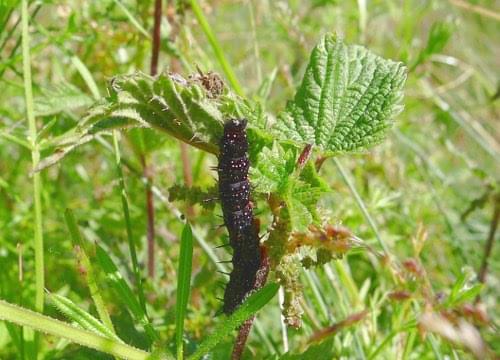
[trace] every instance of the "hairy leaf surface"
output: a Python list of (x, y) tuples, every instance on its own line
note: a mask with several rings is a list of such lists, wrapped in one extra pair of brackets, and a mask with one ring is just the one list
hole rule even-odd
[(329, 34), (324, 37), (314, 49), (302, 82), (293, 100), (288, 103), (285, 111), (281, 113), (275, 128), (276, 133), (282, 140), (315, 145), (328, 155), (361, 150), (381, 141), (392, 122), (392, 118), (403, 108), (400, 104), (403, 96), (403, 88), (406, 77), (406, 69), (402, 63), (384, 59), (359, 46), (349, 46), (333, 35)]

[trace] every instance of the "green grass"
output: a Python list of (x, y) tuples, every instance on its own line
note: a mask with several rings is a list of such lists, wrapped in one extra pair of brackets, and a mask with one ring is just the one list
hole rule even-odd
[[(214, 316), (221, 307), (219, 282), (227, 280), (215, 270), (227, 271), (228, 250), (215, 247), (226, 241), (226, 231), (220, 228), (219, 205), (212, 211), (195, 204), (187, 226), (182, 214), (189, 212), (190, 203), (168, 201), (168, 189), (185, 181), (178, 140), (158, 131), (144, 130), (141, 146), (147, 147), (155, 201), (156, 277), (147, 277), (147, 212), (144, 175), (134, 132), (116, 131), (79, 146), (57, 164), (33, 174), (32, 169), (49, 157), (81, 120), (90, 104), (109, 93), (107, 87), (112, 77), (137, 71), (149, 73), (154, 1), (67, 2), (61, 5), (23, 1), (6, 1), (0, 4), (0, 270), (0, 320), (0, 352), (1, 359), (61, 358), (104, 359), (123, 356), (140, 359), (152, 352), (163, 358), (199, 358), (209, 351), (214, 359), (229, 359), (238, 324), (259, 309), (243, 358), (282, 359), (332, 358), (361, 359), (465, 359), (500, 353), (498, 294), (500, 247), (494, 242), (484, 286), (476, 282), (497, 202), (500, 149), (498, 130), (498, 17), (494, 1), (306, 1), (186, 1), (176, 18), (180, 25), (173, 43), (164, 8), (159, 70), (167, 69), (178, 58), (185, 76), (197, 68), (218, 72), (234, 92), (259, 102), (261, 110), (276, 115), (293, 96), (307, 66), (310, 51), (324, 33), (335, 31), (349, 44), (362, 44), (382, 57), (405, 62), (410, 70), (405, 91), (405, 107), (383, 143), (365, 152), (325, 160), (319, 173), (332, 190), (320, 199), (321, 216), (329, 222), (345, 226), (374, 251), (363, 247), (351, 249), (343, 259), (300, 272), (303, 315), (301, 329), (283, 328), (275, 285), (267, 286), (233, 317)], [(214, 185), (216, 157), (190, 145), (193, 186), (208, 189)], [(263, 236), (269, 231), (272, 220), (264, 200), (256, 198)], [(466, 331), (476, 331), (482, 342), (467, 344)], [(322, 342), (311, 342), (311, 337), (328, 328), (330, 332)], [(367, 310), (366, 317), (350, 324), (349, 316)], [(448, 318), (422, 317), (427, 308)], [(438, 324), (453, 330), (451, 339), (443, 336)]]

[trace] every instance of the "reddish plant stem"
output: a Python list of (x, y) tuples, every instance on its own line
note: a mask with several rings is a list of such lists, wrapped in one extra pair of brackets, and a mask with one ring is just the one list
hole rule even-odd
[(319, 156), (316, 160), (315, 164), (316, 170), (317, 171), (319, 172), (323, 164), (327, 158), (328, 157), (323, 156)]
[(320, 330), (316, 332), (310, 337), (308, 342), (310, 343), (314, 342), (318, 342), (330, 336), (332, 336), (341, 330), (345, 328), (353, 325), (364, 319), (369, 313), (368, 309), (363, 311), (355, 313), (351, 315), (337, 323), (329, 327)]
[(162, 0), (155, 0), (154, 19), (153, 37), (152, 52), (150, 72), (153, 76), (157, 74), (159, 57), (160, 46), (161, 24)]
[(297, 168), (301, 170), (309, 159), (311, 155), (312, 151), (312, 146), (311, 144), (307, 144), (302, 151), (297, 161)]
[(500, 216), (500, 195), (498, 194), (493, 197), (494, 201), (494, 207), (492, 220), (490, 226), (488, 238), (486, 243), (483, 257), (481, 266), (478, 275), (478, 279), (481, 283), (485, 283), (488, 266), (488, 261), (491, 254), (495, 237), (496, 231), (497, 230)]
[[(237, 337), (234, 344), (232, 353), (231, 360), (239, 360), (242, 356), (245, 345), (252, 327), (255, 316), (253, 316), (248, 319), (240, 326)], [(261, 288), (265, 285), (269, 273), (270, 265), (269, 259), (266, 248), (263, 246), (261, 246), (261, 265), (257, 273), (257, 274), (254, 286), (254, 290), (257, 290)]]
[[(144, 175), (147, 180), (146, 189), (147, 223), (147, 233), (148, 255), (148, 259), (147, 264), (149, 277), (154, 278), (155, 274), (155, 224), (154, 220), (155, 216), (154, 199), (152, 191), (153, 177), (151, 171), (149, 171), (147, 161), (147, 156), (145, 153), (141, 155), (141, 161)], [(154, 18), (153, 39), (150, 72), (153, 76), (157, 74), (160, 48), (161, 22), (162, 0), (155, 0)]]

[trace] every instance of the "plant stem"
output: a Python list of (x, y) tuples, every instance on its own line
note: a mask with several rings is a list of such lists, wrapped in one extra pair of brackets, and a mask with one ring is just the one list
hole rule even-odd
[(152, 52), (150, 72), (153, 76), (157, 74), (159, 56), (160, 46), (161, 24), (162, 0), (155, 0), (154, 18), (153, 39)]
[(258, 86), (262, 85), (262, 73), (259, 48), (256, 31), (256, 22), (255, 15), (253, 7), (254, 6), (253, 1), (249, 0), (248, 3), (250, 22), (251, 26), (252, 38), (254, 52), (256, 71)]
[(285, 299), (285, 294), (283, 286), (280, 286), (279, 292), (278, 295), (280, 311), (280, 321), (282, 337), (283, 349), (283, 353), (287, 353), (289, 350), (289, 344), (287, 327), (283, 313), (284, 306), (283, 306)]
[(368, 211), (364, 203), (351, 180), (347, 173), (337, 158), (332, 158), (336, 166), (354, 198), (364, 216), (375, 235), (376, 239), (386, 255), (390, 254), (389, 253), (388, 249), (379, 232), (377, 226)]
[[(240, 327), (238, 331), (238, 335), (235, 341), (231, 357), (231, 360), (239, 360), (243, 354), (244, 348), (252, 327), (253, 323), (255, 319), (255, 316), (252, 316), (245, 321)], [(253, 291), (256, 291), (262, 288), (266, 283), (270, 268), (270, 261), (266, 251), (265, 247), (261, 247), (261, 264), (255, 280)]]
[[(186, 143), (180, 141), (180, 147), (182, 164), (184, 183), (187, 188), (191, 188), (193, 184), (192, 172), (189, 154), (189, 148)], [(195, 214), (193, 205), (188, 205), (186, 210), (187, 216), (190, 219), (194, 218)]]
[(145, 299), (137, 256), (134, 238), (133, 237), (132, 227), (129, 210), (128, 200), (121, 163), (121, 157), (118, 142), (118, 134), (115, 129), (113, 132), (113, 140), (116, 164), (115, 164), (119, 180), (123, 212), (124, 214), (124, 219), (129, 247), (135, 279), (138, 290), (139, 301), (144, 312), (147, 316), (145, 303)]
[[(147, 180), (145, 185), (146, 197), (147, 223), (147, 258), (148, 276), (153, 279), (155, 275), (155, 217), (154, 198), (152, 193), (151, 186), (153, 183), (153, 176), (151, 170), (149, 172), (147, 155), (146, 152), (140, 155), (144, 176)], [(158, 67), (160, 46), (162, 1), (160, 0), (155, 0), (154, 19), (154, 24), (152, 38), (152, 49), (150, 70), (150, 74), (154, 76), (158, 73)]]
[(367, 15), (367, 7), (366, 0), (357, 0), (358, 5), (359, 17), (359, 30), (360, 34), (359, 38), (361, 43), (365, 43), (366, 39), (366, 35)]
[(117, 4), (134, 26), (144, 37), (149, 38), (149, 34), (139, 22), (132, 14), (124, 4), (119, 0), (114, 0), (116, 4)]
[(243, 97), (244, 95), (243, 89), (238, 81), (232, 68), (226, 58), (223, 51), (221, 46), (218, 40), (215, 36), (210, 25), (206, 19), (200, 6), (199, 5), (197, 0), (190, 0), (189, 2), (191, 6), (193, 12), (214, 52), (217, 59), (229, 82), (235, 91), (238, 95)]
[[(30, 47), (29, 30), (28, 1), (22, 0), (22, 42), (24, 87), (25, 91), (26, 112), (29, 128), (29, 136), (28, 140), (31, 146), (32, 162), (33, 168), (36, 168), (40, 160), (40, 155), (38, 145), (36, 141), (37, 137), (37, 128), (34, 114), (31, 70)], [(33, 173), (34, 211), (34, 239), (35, 261), (35, 310), (41, 313), (43, 312), (44, 304), (44, 253), (42, 223), (41, 182), (40, 172)]]
[(449, 0), (450, 3), (465, 10), (469, 12), (478, 14), (482, 16), (488, 17), (498, 21), (500, 21), (500, 15), (499, 13), (494, 11), (478, 5), (474, 5), (468, 2), (461, 0)]
[(123, 344), (108, 338), (103, 337), (92, 332), (77, 328), (63, 322), (19, 307), (0, 300), (0, 320), (4, 320), (48, 334), (63, 338), (75, 343), (106, 353), (127, 359), (136, 360), (147, 360), (151, 354), (128, 345)]
[(116, 335), (114, 327), (109, 314), (106, 308), (103, 298), (102, 298), (100, 289), (96, 281), (95, 272), (92, 263), (87, 255), (87, 250), (85, 247), (83, 239), (80, 232), (75, 218), (71, 210), (67, 208), (65, 214), (66, 223), (75, 248), (79, 248), (78, 256), (86, 271), (86, 281), (89, 288), (90, 294), (94, 302), (99, 317), (103, 323), (110, 331)]
[(496, 231), (498, 227), (499, 220), (500, 214), (500, 194), (496, 194), (494, 197), (494, 207), (492, 220), (490, 226), (488, 238), (486, 243), (483, 257), (482, 262), (478, 276), (478, 280), (482, 283), (485, 283), (488, 265), (488, 261), (491, 254), (495, 237)]
[(154, 278), (155, 274), (155, 216), (154, 199), (151, 187), (153, 183), (153, 179), (152, 175), (148, 170), (146, 159), (146, 155), (143, 155), (143, 171), (144, 175), (147, 180), (145, 185), (146, 193), (147, 221), (147, 233), (148, 255), (148, 274), (150, 278)]
[[(4, 41), (0, 47), (0, 53), (2, 52), (6, 44), (22, 19), (21, 18), (16, 21), (16, 22), (9, 31)], [(17, 39), (15, 44), (12, 48), (9, 54), (6, 58), (7, 59), (11, 59), (15, 56), (18, 49), (21, 44), (22, 38), (22, 34), (21, 37)], [(29, 17), (30, 19), (34, 19), (41, 8), (42, 5), (38, 5)], [(1, 79), (7, 67), (4, 67), (4, 68), (0, 70), (0, 77)], [(17, 72), (11, 63), (8, 67), (11, 68), (12, 71)], [(4, 29), (3, 28), (0, 32), (1, 33), (2, 33)]]

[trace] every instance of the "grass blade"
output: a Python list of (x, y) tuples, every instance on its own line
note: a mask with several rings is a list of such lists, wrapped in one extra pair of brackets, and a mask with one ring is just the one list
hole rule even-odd
[(86, 271), (86, 280), (93, 300), (100, 318), (107, 328), (115, 335), (115, 331), (111, 319), (105, 305), (98, 286), (97, 286), (94, 269), (90, 261), (82, 238), (72, 211), (68, 208), (65, 213), (66, 224), (69, 230), (74, 245), (79, 247), (80, 251), (79, 254), (81, 263)]
[(334, 163), (339, 171), (360, 209), (363, 215), (374, 233), (377, 240), (379, 244), (383, 250), (385, 254), (389, 254), (389, 250), (387, 246), (381, 236), (377, 226), (375, 222), (368, 211), (366, 205), (357, 191), (355, 186), (342, 165), (338, 159), (333, 158)]
[(0, 300), (0, 320), (8, 321), (18, 325), (23, 326), (51, 335), (63, 338), (75, 343), (106, 353), (126, 359), (135, 360), (145, 360), (149, 358), (150, 354), (144, 351), (118, 342), (91, 332), (73, 327), (68, 324), (17, 306)]
[(72, 63), (80, 74), (87, 85), (93, 96), (95, 100), (99, 100), (101, 96), (99, 90), (99, 89), (92, 75), (89, 70), (85, 65), (80, 59), (80, 58), (76, 56), (72, 56), (71, 61)]
[(117, 4), (127, 17), (135, 28), (145, 37), (149, 39), (150, 37), (148, 32), (139, 22), (134, 16), (122, 2), (118, 0), (115, 0), (116, 5)]
[(150, 322), (141, 305), (135, 296), (130, 287), (120, 273), (117, 267), (109, 256), (98, 244), (96, 247), (96, 254), (98, 262), (105, 273), (108, 280), (117, 298), (121, 300), (127, 307), (136, 321), (142, 325), (150, 341), (153, 342), (158, 339), (158, 335)]
[(221, 46), (218, 40), (214, 34), (210, 25), (206, 19), (200, 6), (197, 0), (189, 0), (192, 10), (204, 33), (214, 52), (216, 57), (224, 72), (229, 82), (237, 94), (244, 97), (243, 89), (238, 81), (234, 72), (232, 68), (226, 58), (223, 51)]
[(132, 265), (137, 285), (139, 301), (143, 312), (147, 318), (147, 312), (145, 304), (145, 298), (139, 264), (138, 262), (137, 253), (133, 236), (132, 227), (130, 216), (128, 197), (125, 184), (121, 162), (121, 156), (118, 141), (118, 134), (115, 129), (113, 132), (113, 140), (115, 156), (115, 162), (119, 183), (124, 220), (129, 248), (130, 256), (131, 254)]
[(178, 274), (177, 289), (176, 316), (176, 336), (177, 358), (179, 360), (183, 359), (183, 336), (184, 322), (190, 291), (190, 285), (192, 268), (193, 240), (192, 231), (190, 225), (186, 224), (182, 233), (181, 242), (179, 266)]
[(68, 298), (55, 294), (49, 294), (48, 296), (49, 300), (53, 303), (56, 308), (70, 320), (80, 325), (83, 329), (91, 331), (97, 334), (114, 340), (118, 342), (123, 343), (115, 334), (102, 323), (90, 314), (79, 307)]
[(279, 284), (272, 283), (267, 285), (249, 297), (245, 303), (239, 307), (236, 311), (217, 326), (213, 334), (207, 337), (200, 345), (194, 354), (188, 360), (196, 360), (200, 358), (214, 347), (235, 329), (259, 310), (273, 298), (279, 289)]

